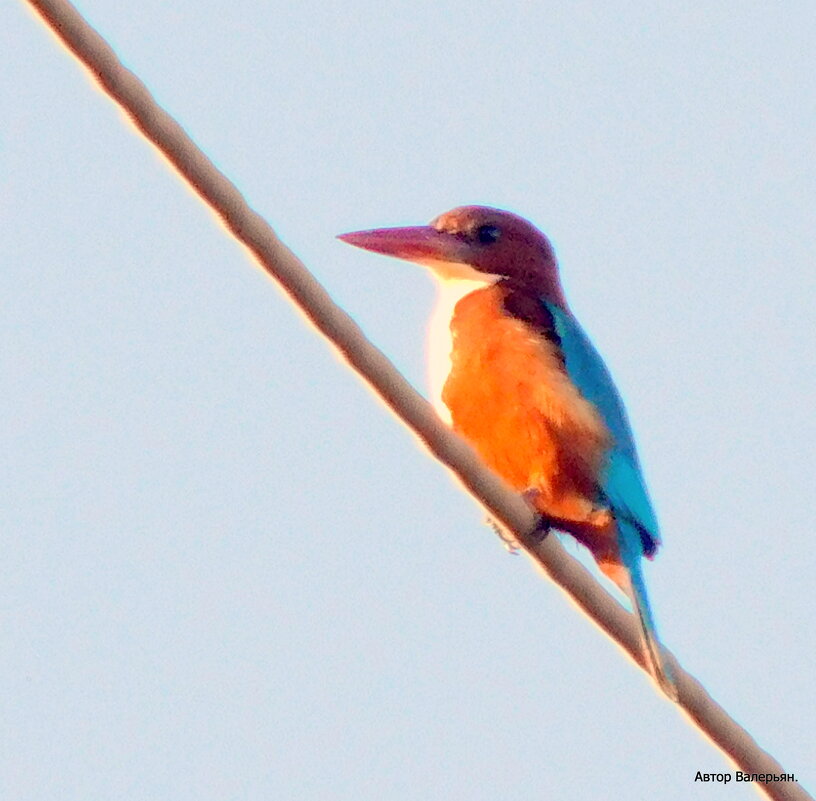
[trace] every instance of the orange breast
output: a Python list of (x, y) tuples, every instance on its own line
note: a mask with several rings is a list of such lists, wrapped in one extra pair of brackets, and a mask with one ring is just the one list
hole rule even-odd
[(567, 376), (555, 345), (518, 319), (506, 315), (502, 302), (505, 290), (499, 284), (472, 292), (457, 303), (451, 322), (452, 340), (451, 370), (441, 397), (450, 410), (454, 429), (471, 442), (486, 463), (518, 491), (537, 490), (535, 504), (542, 513), (577, 521), (591, 520), (598, 481), (610, 436), (597, 410), (581, 396)]

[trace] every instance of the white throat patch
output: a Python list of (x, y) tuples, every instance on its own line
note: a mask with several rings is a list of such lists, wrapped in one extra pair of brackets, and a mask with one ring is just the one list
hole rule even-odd
[(482, 273), (467, 265), (449, 262), (430, 261), (422, 262), (431, 269), (437, 281), (437, 299), (430, 323), (428, 339), (428, 377), (432, 405), (441, 419), (450, 426), (451, 422), (450, 411), (442, 400), (442, 391), (451, 369), (452, 334), (450, 328), (451, 320), (456, 304), (468, 294), (496, 283), (502, 276)]

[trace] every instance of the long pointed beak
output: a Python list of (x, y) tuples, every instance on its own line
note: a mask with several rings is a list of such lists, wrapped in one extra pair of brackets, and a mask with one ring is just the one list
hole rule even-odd
[(338, 235), (339, 239), (352, 245), (366, 250), (422, 264), (441, 262), (463, 262), (465, 258), (464, 243), (454, 235), (439, 231), (430, 226), (407, 227), (378, 229), (354, 232)]

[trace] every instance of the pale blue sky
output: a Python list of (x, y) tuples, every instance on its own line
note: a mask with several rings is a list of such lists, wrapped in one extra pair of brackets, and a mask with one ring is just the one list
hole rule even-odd
[[(728, 769), (724, 760), (525, 559), (506, 555), (472, 503), (348, 371), (19, 1), (0, 10), (0, 233), (2, 240), (0, 339), (0, 609), (0, 797), (24, 801), (110, 799), (446, 799), (753, 798), (751, 786), (700, 787), (693, 774)], [(80, 9), (412, 382), (424, 385), (423, 337), (434, 287), (418, 268), (344, 247), (334, 234), (379, 225), (418, 224), (457, 204), (483, 203), (511, 208), (535, 221), (555, 240), (571, 304), (609, 361), (629, 406), (666, 544), (646, 574), (665, 641), (714, 696), (811, 790), (816, 786), (814, 655), (814, 322), (816, 199), (813, 3), (711, 3), (681, 12), (668, 3), (413, 3), (143, 2), (135, 6), (95, 0)]]

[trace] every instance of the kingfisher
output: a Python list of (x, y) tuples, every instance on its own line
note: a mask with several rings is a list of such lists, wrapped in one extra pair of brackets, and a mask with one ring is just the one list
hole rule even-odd
[(647, 667), (662, 690), (676, 700), (675, 682), (663, 658), (642, 572), (642, 557), (653, 558), (660, 542), (657, 519), (646, 487), (625, 408), (604, 361), (569, 309), (561, 284), (555, 252), (549, 239), (528, 221), (511, 212), (484, 206), (461, 206), (437, 216), (429, 225), (365, 230), (339, 235), (340, 239), (359, 248), (417, 263), (430, 269), (438, 284), (438, 296), (430, 327), (429, 360), (432, 401), (439, 416), (473, 446), (484, 462), (524, 496), (548, 522), (575, 537), (593, 556), (600, 570), (628, 595), (638, 618)]

